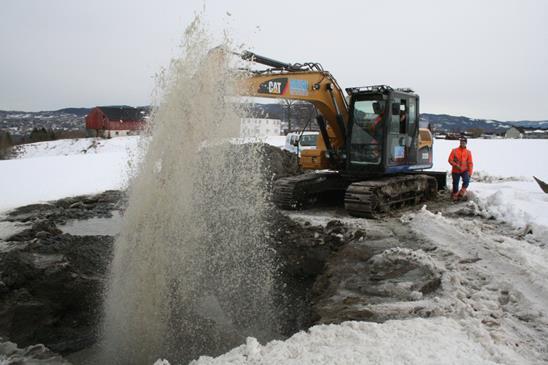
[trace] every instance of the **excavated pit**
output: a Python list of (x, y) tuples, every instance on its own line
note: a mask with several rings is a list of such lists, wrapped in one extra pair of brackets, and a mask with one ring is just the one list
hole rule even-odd
[[(7, 218), (10, 222), (24, 224), (28, 227), (1, 242), (0, 259), (1, 270), (0, 277), (0, 335), (21, 347), (42, 343), (53, 351), (65, 355), (88, 348), (97, 341), (102, 295), (107, 278), (108, 266), (112, 257), (114, 237), (105, 235), (97, 236), (64, 234), (55, 223), (69, 221), (76, 209), (85, 209), (85, 216), (91, 218), (93, 209), (79, 205), (68, 212), (58, 209), (67, 201), (63, 200), (33, 207), (24, 207), (9, 214)], [(316, 319), (311, 309), (311, 289), (317, 276), (322, 273), (326, 260), (348, 239), (346, 230), (340, 222), (334, 221), (326, 227), (303, 226), (276, 210), (272, 210), (270, 216), (272, 235), (269, 239), (269, 244), (277, 253), (276, 259), (279, 269), (276, 279), (275, 304), (282, 320), (280, 339), (313, 325)], [(71, 201), (88, 201), (94, 197), (71, 198)], [(226, 351), (224, 344), (219, 344), (217, 348)], [(82, 217), (83, 211), (73, 216)], [(113, 205), (118, 206), (119, 201), (112, 201)]]

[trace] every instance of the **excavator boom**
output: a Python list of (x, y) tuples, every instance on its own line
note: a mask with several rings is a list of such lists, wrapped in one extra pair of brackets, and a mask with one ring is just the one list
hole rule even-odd
[(242, 95), (278, 99), (288, 99), (306, 101), (312, 103), (317, 109), (320, 115), (318, 123), (322, 137), (318, 142), (316, 150), (303, 151), (301, 158), (301, 166), (306, 169), (319, 169), (338, 168), (342, 163), (340, 153), (345, 147), (347, 128), (349, 117), (347, 103), (342, 90), (330, 73), (322, 70), (317, 66), (314, 70), (310, 67), (297, 66), (248, 53), (243, 53), (243, 58), (271, 66), (276, 67), (265, 72), (248, 73), (240, 78), (239, 90)]

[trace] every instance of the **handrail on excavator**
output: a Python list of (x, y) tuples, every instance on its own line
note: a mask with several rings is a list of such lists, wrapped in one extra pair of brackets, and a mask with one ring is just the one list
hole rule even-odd
[(271, 67), (276, 70), (289, 71), (323, 71), (323, 67), (319, 63), (315, 62), (296, 63), (292, 64), (272, 59), (268, 57), (262, 56), (250, 51), (245, 51), (240, 54), (232, 51), (232, 53), (239, 56), (244, 60), (261, 64), (266, 66)]

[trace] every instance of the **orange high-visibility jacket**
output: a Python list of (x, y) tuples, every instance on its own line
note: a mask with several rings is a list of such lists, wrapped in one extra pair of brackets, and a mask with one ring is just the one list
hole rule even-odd
[(473, 161), (471, 152), (465, 148), (458, 147), (452, 150), (450, 154), (448, 159), (449, 163), (453, 166), (452, 173), (461, 173), (468, 170), (470, 177), (473, 172)]

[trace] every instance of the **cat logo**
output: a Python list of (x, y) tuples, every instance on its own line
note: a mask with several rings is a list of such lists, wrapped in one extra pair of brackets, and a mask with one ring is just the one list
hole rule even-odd
[(277, 82), (269, 81), (268, 83), (268, 87), (269, 93), (281, 94), (281, 82)]
[(287, 92), (286, 87), (288, 83), (288, 78), (278, 78), (267, 81), (260, 83), (258, 93), (263, 94), (283, 95)]

